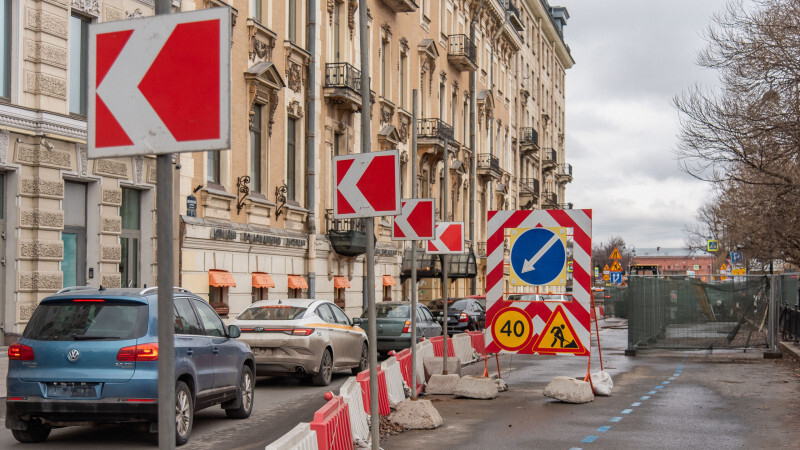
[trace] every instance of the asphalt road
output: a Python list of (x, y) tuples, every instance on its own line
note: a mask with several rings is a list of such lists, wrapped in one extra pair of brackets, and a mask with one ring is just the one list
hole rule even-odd
[[(254, 409), (249, 419), (241, 420), (228, 419), (222, 409), (217, 406), (198, 412), (195, 417), (194, 427), (190, 442), (181, 449), (263, 449), (268, 444), (277, 439), (301, 422), (311, 422), (314, 412), (324, 405), (324, 393), (331, 390), (335, 393), (350, 375), (350, 371), (334, 373), (332, 383), (326, 387), (313, 386), (306, 382), (291, 378), (258, 377), (256, 387)], [(35, 445), (18, 443), (4, 426), (0, 432), (0, 449), (16, 448), (30, 450), (37, 449), (130, 449), (155, 448), (158, 436), (137, 428), (118, 426), (98, 427), (70, 427), (53, 430), (47, 441)], [(4, 422), (5, 406), (3, 399), (0, 414)]]
[[(594, 402), (578, 405), (561, 403), (543, 396), (544, 387), (553, 376), (563, 375), (581, 377), (586, 373), (586, 359), (558, 357), (505, 357), (501, 359), (501, 369), (510, 389), (493, 400), (457, 399), (451, 396), (432, 396), (432, 401), (446, 423), (437, 430), (408, 431), (382, 439), (381, 446), (386, 449), (448, 448), (471, 449), (561, 449), (590, 448), (605, 449), (678, 448), (682, 449), (781, 448), (800, 448), (800, 386), (798, 364), (789, 357), (779, 360), (765, 360), (761, 351), (694, 352), (642, 351), (634, 358), (624, 357), (626, 330), (608, 328), (601, 331), (606, 369), (612, 376), (615, 385), (611, 397), (595, 397)], [(595, 356), (592, 371), (599, 370), (599, 362)]]

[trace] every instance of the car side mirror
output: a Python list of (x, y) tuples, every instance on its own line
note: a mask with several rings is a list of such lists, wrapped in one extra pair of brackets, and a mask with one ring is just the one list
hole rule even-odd
[(357, 317), (352, 319), (352, 323), (355, 327), (355, 325), (361, 325), (362, 323), (362, 319), (359, 317)]
[(228, 336), (231, 338), (239, 338), (241, 335), (241, 331), (239, 327), (235, 325), (229, 325), (228, 330)]

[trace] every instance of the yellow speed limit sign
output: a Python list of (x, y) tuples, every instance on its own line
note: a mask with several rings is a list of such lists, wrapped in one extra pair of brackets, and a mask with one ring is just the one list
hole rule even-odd
[(518, 308), (512, 308), (503, 309), (498, 315), (496, 315), (492, 324), (492, 336), (495, 343), (502, 348), (509, 351), (517, 350), (523, 347), (530, 339), (532, 335), (532, 321), (525, 311)]

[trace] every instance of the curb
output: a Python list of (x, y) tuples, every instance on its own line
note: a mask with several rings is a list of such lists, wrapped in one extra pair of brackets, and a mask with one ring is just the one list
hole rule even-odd
[(800, 361), (800, 345), (796, 344), (792, 342), (780, 341), (780, 348), (786, 353), (791, 355), (799, 361)]

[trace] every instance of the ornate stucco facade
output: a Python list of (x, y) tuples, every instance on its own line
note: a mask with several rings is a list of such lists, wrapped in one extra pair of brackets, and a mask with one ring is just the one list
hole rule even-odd
[[(566, 208), (565, 186), (572, 178), (564, 147), (565, 71), (574, 64), (563, 38), (567, 10), (550, 7), (545, 0), (369, 0), (368, 12), (369, 69), (360, 68), (358, 0), (174, 0), (173, 12), (216, 7), (230, 8), (232, 16), (231, 99), (232, 146), (230, 150), (180, 154), (176, 159), (176, 283), (209, 299), (222, 312), (237, 313), (255, 298), (293, 296), (336, 299), (352, 317), (361, 313), (365, 270), (363, 223), (332, 219), (332, 157), (361, 151), (361, 114), (369, 113), (372, 150), (400, 150), (403, 197), (411, 197), (411, 165), (417, 161), (419, 196), (437, 199), (437, 220), (465, 221), (469, 254), (451, 288), (453, 297), (482, 292), (485, 273), (486, 211), (493, 209)], [(82, 23), (130, 19), (154, 13), (149, 1), (2, 0), (11, 12), (8, 92), (0, 91), (0, 172), (3, 184), (2, 253), (3, 326), (7, 333), (19, 333), (37, 302), (73, 279), (92, 285), (153, 285), (155, 270), (154, 158), (86, 159), (86, 116), (76, 112), (77, 78), (72, 70), (82, 61), (74, 29)], [(406, 299), (411, 288), (403, 258), (409, 244), (390, 241), (390, 219), (376, 219), (376, 298)], [(84, 263), (76, 275), (64, 251), (75, 252), (73, 214), (67, 207), (67, 196), (84, 193), (86, 212), (82, 227)], [(419, 288), (423, 298), (441, 297), (437, 278), (422, 278)], [(359, 86), (367, 71), (372, 95), (368, 105), (362, 105)], [(139, 230), (130, 230), (130, 197), (137, 202)], [(136, 274), (131, 277), (130, 240), (136, 238)], [(412, 90), (418, 90), (417, 123), (412, 120)], [(412, 154), (412, 130), (417, 127), (417, 155)], [(450, 186), (443, 186), (445, 166), (449, 172)], [(445, 216), (440, 205), (446, 196), (449, 205)]]

